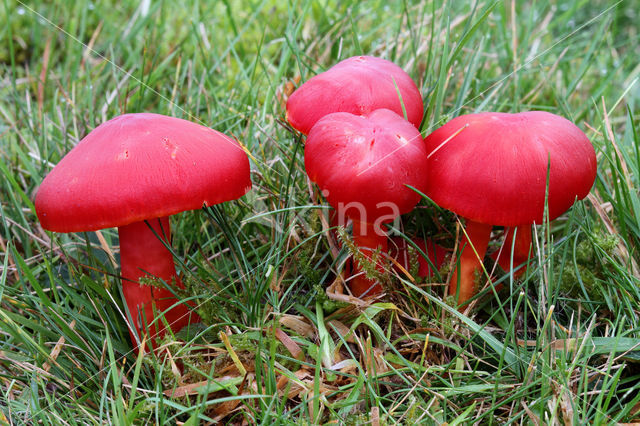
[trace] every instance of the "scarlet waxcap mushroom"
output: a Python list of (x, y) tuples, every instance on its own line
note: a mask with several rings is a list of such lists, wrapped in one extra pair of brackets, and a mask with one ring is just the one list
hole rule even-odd
[(307, 134), (318, 120), (328, 114), (336, 112), (347, 112), (358, 115), (364, 115), (378, 109), (389, 109), (404, 117), (403, 107), (408, 121), (418, 128), (423, 118), (423, 103), (421, 94), (415, 83), (405, 71), (394, 63), (381, 58), (366, 56), (358, 56), (343, 60), (328, 70), (315, 76), (298, 88), (287, 100), (287, 118), (291, 125), (302, 133)]
[[(406, 185), (412, 186), (420, 191), (426, 187), (426, 150), (420, 134), (414, 126), (392, 111), (381, 109), (362, 116), (341, 112), (329, 114), (319, 120), (308, 135), (305, 147), (305, 165), (308, 176), (320, 187), (329, 203), (337, 210), (341, 221), (348, 216), (353, 222), (353, 236), (355, 245), (367, 249), (362, 253), (369, 258), (374, 250), (387, 251), (387, 239), (385, 231), (381, 227), (382, 223), (389, 222), (399, 215), (410, 211), (420, 201), (420, 196)], [(352, 282), (351, 289), (355, 295), (372, 294), (382, 291), (380, 285), (365, 279), (361, 274)]]
[[(461, 245), (460, 266), (452, 277), (450, 293), (454, 294), (459, 291), (459, 302), (463, 303), (474, 294), (473, 278), (485, 253), (492, 225), (511, 227), (522, 226), (521, 236), (529, 242), (517, 243), (516, 247), (530, 247), (531, 223), (542, 223), (547, 198), (549, 220), (553, 220), (567, 210), (575, 201), (585, 197), (594, 183), (597, 170), (595, 151), (589, 140), (579, 128), (565, 118), (547, 112), (533, 111), (514, 114), (502, 113), (482, 113), (459, 116), (432, 133), (425, 140), (429, 154), (428, 180), (426, 194), (437, 204), (466, 218), (466, 234)], [(472, 244), (475, 250), (464, 250)], [(460, 289), (455, 285), (460, 276)]]
[[(183, 286), (176, 274), (172, 256), (165, 246), (170, 243), (169, 215), (238, 198), (251, 188), (249, 162), (246, 154), (238, 143), (222, 133), (188, 121), (156, 114), (140, 113), (119, 116), (98, 126), (75, 146), (44, 179), (37, 193), (35, 202), (36, 212), (43, 227), (51, 231), (62, 232), (89, 231), (118, 226), (120, 240), (121, 270), (123, 278), (123, 291), (137, 333), (149, 332), (152, 339), (163, 335), (168, 330), (159, 322), (149, 330), (147, 326), (155, 318), (154, 311), (163, 312), (172, 330), (176, 331), (198, 317), (184, 304), (180, 304), (169, 290), (139, 284), (139, 279), (145, 276), (156, 277), (171, 285)], [(137, 339), (130, 327), (133, 344)]]
[(548, 197), (549, 219), (553, 220), (571, 207), (575, 200), (585, 198), (595, 181), (597, 166), (594, 148), (583, 132), (570, 121), (562, 117), (544, 111), (532, 111), (513, 114), (505, 113), (483, 113), (463, 115), (453, 119), (425, 138), (429, 156), (427, 194), (437, 204), (473, 221), (502, 226), (513, 226), (542, 222), (544, 211), (548, 169), (549, 173), (549, 190)]

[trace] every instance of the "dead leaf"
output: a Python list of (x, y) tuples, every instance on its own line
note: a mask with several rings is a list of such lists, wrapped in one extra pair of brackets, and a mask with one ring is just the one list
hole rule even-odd
[(275, 331), (275, 335), (278, 339), (287, 349), (295, 359), (300, 360), (304, 359), (304, 354), (300, 346), (283, 331), (278, 328)]
[(315, 334), (314, 327), (303, 318), (305, 317), (285, 314), (279, 320), (280, 324), (294, 331), (298, 334), (305, 337), (310, 338), (314, 338)]
[(350, 343), (355, 343), (355, 340), (351, 332), (350, 328), (345, 325), (340, 321), (334, 319), (327, 321), (329, 330), (337, 332), (344, 340)]
[[(196, 395), (200, 393), (203, 388), (209, 387), (213, 384), (217, 384), (222, 386), (227, 385), (235, 385), (244, 383), (244, 380), (237, 376), (224, 376), (213, 380), (207, 380), (189, 384), (178, 387), (174, 389), (168, 389), (163, 392), (164, 395), (171, 398), (179, 398), (190, 395)], [(217, 388), (212, 391), (218, 391), (221, 390)]]
[[(234, 411), (243, 400), (240, 398), (231, 400), (225, 401), (216, 405), (213, 411), (216, 416), (215, 419), (216, 421), (220, 421), (229, 415), (233, 411)], [(245, 376), (239, 386), (238, 389), (237, 395), (244, 395), (244, 389), (246, 382), (246, 376)]]

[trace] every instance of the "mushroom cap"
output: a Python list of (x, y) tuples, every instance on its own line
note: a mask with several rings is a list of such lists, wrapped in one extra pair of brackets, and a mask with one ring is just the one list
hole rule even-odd
[(553, 220), (571, 207), (575, 200), (585, 198), (594, 182), (597, 170), (595, 151), (589, 140), (579, 128), (565, 118), (543, 111), (533, 111), (513, 114), (505, 113), (485, 113), (462, 115), (450, 121), (424, 139), (429, 153), (428, 167), (429, 179), (426, 194), (439, 205), (471, 220), (482, 223), (505, 226), (514, 226), (543, 222), (547, 176), (549, 171), (549, 192), (548, 197), (549, 219)]
[(409, 75), (397, 65), (384, 59), (368, 56), (358, 56), (343, 60), (328, 70), (313, 77), (296, 90), (287, 100), (287, 119), (292, 126), (304, 134), (308, 134), (313, 125), (325, 115), (335, 112), (347, 112), (358, 115), (365, 115), (377, 109), (390, 109), (403, 117), (402, 103), (404, 104), (408, 120), (418, 129), (423, 117), (423, 103), (420, 91)]
[(383, 109), (361, 116), (342, 112), (329, 114), (318, 121), (308, 135), (305, 147), (305, 167), (310, 179), (318, 184), (330, 204), (339, 211), (343, 209), (346, 215), (354, 220), (373, 223), (383, 216), (389, 221), (398, 215), (410, 211), (420, 199), (419, 194), (404, 185), (410, 185), (422, 191), (426, 186), (426, 150), (420, 133), (413, 125), (392, 111)]
[(35, 201), (36, 212), (43, 228), (58, 232), (78, 232), (121, 226), (144, 220), (171, 215), (180, 212), (239, 198), (251, 187), (249, 160), (246, 153), (238, 143), (220, 132), (182, 119), (147, 113), (120, 115), (98, 126), (75, 146), (44, 179), (37, 193)]

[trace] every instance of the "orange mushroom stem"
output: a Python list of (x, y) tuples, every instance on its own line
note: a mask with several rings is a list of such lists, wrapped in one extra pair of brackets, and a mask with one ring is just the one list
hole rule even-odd
[(491, 233), (492, 226), (467, 219), (465, 228), (459, 246), (459, 261), (458, 266), (452, 274), (449, 286), (449, 294), (453, 295), (457, 295), (457, 301), (459, 306), (465, 305), (469, 299), (471, 299), (476, 292), (477, 280), (482, 274), (482, 264), (488, 245)]

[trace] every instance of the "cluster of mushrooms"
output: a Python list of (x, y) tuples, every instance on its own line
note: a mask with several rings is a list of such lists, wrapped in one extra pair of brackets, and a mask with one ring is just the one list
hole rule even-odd
[[(440, 206), (465, 218), (465, 227), (458, 245), (457, 265), (450, 278), (449, 293), (456, 296), (459, 306), (464, 306), (473, 296), (494, 225), (506, 227), (504, 248), (494, 260), (506, 271), (520, 265), (515, 274), (522, 273), (531, 249), (531, 225), (557, 218), (577, 200), (586, 197), (595, 180), (597, 166), (594, 148), (581, 130), (565, 118), (544, 111), (532, 111), (513, 114), (488, 112), (458, 116), (423, 139), (418, 129), (423, 118), (423, 102), (417, 86), (401, 68), (384, 59), (361, 56), (347, 59), (309, 80), (291, 95), (287, 103), (287, 118), (292, 126), (307, 136), (305, 148), (305, 166), (310, 179), (317, 183), (330, 205), (353, 222), (353, 240), (364, 254), (388, 252), (387, 236), (383, 224), (414, 208), (423, 194)], [(349, 286), (355, 295), (375, 294), (383, 290), (377, 283), (368, 279), (356, 266)]]
[[(412, 210), (424, 195), (442, 207), (465, 219), (465, 227), (457, 244), (456, 266), (450, 277), (449, 292), (461, 307), (473, 297), (494, 224), (505, 228), (505, 249), (493, 258), (506, 271), (522, 272), (530, 254), (532, 225), (555, 219), (588, 193), (595, 180), (597, 166), (594, 148), (581, 130), (567, 119), (540, 110), (513, 114), (488, 112), (458, 116), (424, 138), (419, 130), (425, 112), (420, 91), (409, 75), (392, 62), (367, 55), (346, 59), (300, 86), (287, 100), (287, 119), (291, 126), (307, 136), (304, 155), (306, 172), (335, 211), (338, 225), (351, 221), (353, 240), (363, 256), (383, 270), (389, 247), (386, 224)], [(182, 287), (170, 248), (169, 215), (239, 198), (251, 188), (249, 159), (241, 144), (220, 132), (180, 119), (155, 114), (141, 113), (121, 115), (97, 127), (71, 150), (43, 181), (36, 196), (36, 212), (44, 229), (59, 232), (93, 231), (118, 226), (123, 293), (130, 316), (129, 328), (133, 344), (137, 346), (146, 333), (152, 340), (199, 320), (190, 301), (180, 301), (167, 287)], [(348, 285), (355, 296), (364, 297), (379, 294), (383, 287), (364, 273), (356, 261)], [(167, 286), (143, 285), (145, 276), (163, 281)], [(439, 250), (421, 243), (423, 252)]]

